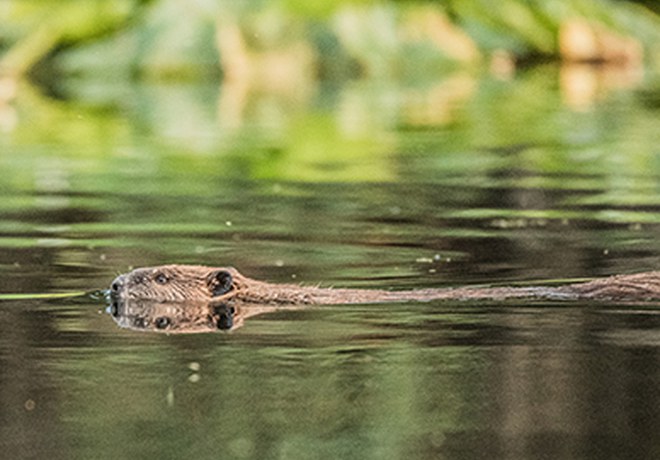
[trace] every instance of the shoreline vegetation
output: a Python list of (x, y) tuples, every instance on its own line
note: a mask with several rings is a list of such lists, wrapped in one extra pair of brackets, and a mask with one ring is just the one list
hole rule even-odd
[(503, 0), (493, 9), (491, 3), (480, 0), (432, 2), (387, 2), (341, 1), (321, 8), (295, 0), (264, 4), (249, 1), (237, 6), (234, 2), (169, 0), (61, 1), (55, 6), (34, 0), (7, 0), (0, 11), (0, 20), (7, 25), (0, 34), (0, 70), (5, 88), (0, 95), (9, 98), (8, 82), (29, 75), (38, 81), (71, 76), (161, 80), (218, 79), (224, 82), (253, 85), (267, 90), (295, 87), (312, 79), (343, 80), (349, 78), (418, 78), (454, 69), (486, 69), (505, 78), (521, 66), (548, 61), (596, 65), (638, 70), (646, 63), (655, 64), (659, 57), (653, 47), (660, 39), (660, 16), (638, 3), (601, 0), (540, 1)]

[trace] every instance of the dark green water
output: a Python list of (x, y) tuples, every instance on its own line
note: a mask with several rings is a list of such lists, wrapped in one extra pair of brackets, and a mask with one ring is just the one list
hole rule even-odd
[(339, 87), (318, 86), (301, 95), (241, 94), (211, 85), (115, 85), (74, 81), (48, 97), (24, 86), (15, 101), (0, 106), (0, 448), (12, 458), (374, 458), (657, 458), (660, 453), (660, 314), (659, 306), (573, 303), (422, 303), (319, 307), (255, 315), (231, 333), (175, 335), (141, 333), (117, 327), (102, 300), (89, 295), (53, 299), (54, 295), (106, 289), (116, 275), (133, 267), (176, 262), (234, 266), (256, 279), (330, 286), (411, 289), (429, 287), (577, 279), (658, 269), (660, 258), (660, 138), (657, 87), (650, 76), (630, 87), (605, 88), (574, 102), (555, 68), (536, 68), (509, 81), (460, 75), (419, 85), (355, 82)]

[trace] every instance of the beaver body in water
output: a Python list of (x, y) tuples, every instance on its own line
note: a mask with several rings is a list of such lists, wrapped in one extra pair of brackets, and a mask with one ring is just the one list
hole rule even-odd
[(437, 299), (456, 300), (502, 300), (506, 299), (587, 300), (646, 301), (660, 299), (660, 272), (650, 272), (627, 275), (618, 275), (586, 282), (555, 286), (521, 287), (468, 287), (403, 291), (309, 287), (292, 284), (273, 284), (252, 279), (242, 275), (236, 269), (229, 267), (219, 268), (189, 265), (166, 265), (154, 267), (140, 268), (119, 276), (112, 283), (110, 293), (118, 299), (138, 299), (159, 302), (224, 302), (233, 301), (256, 305), (288, 305), (343, 304), (418, 301), (428, 301)]

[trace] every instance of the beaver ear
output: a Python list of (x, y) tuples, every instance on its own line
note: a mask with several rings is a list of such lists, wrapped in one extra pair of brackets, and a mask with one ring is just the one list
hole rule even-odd
[(229, 292), (233, 289), (233, 279), (231, 275), (228, 271), (224, 270), (218, 270), (211, 273), (208, 278), (208, 282), (212, 297), (221, 296)]

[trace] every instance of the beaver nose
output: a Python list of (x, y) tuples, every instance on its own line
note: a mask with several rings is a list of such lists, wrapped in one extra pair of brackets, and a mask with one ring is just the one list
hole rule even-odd
[(116, 278), (113, 281), (111, 285), (111, 292), (117, 294), (120, 292), (124, 284), (124, 275), (121, 275)]

